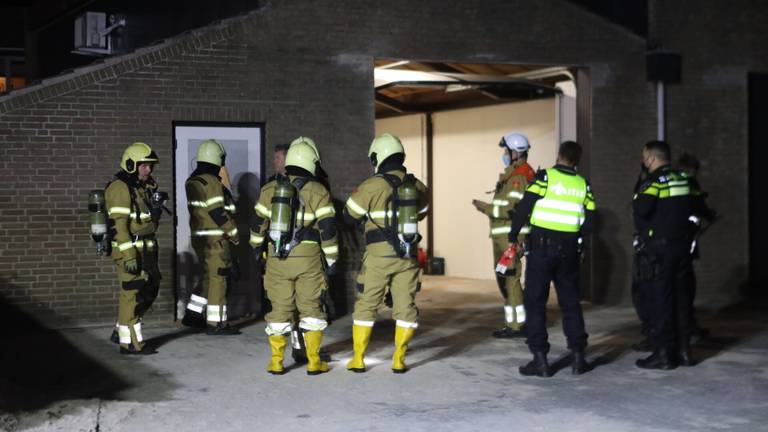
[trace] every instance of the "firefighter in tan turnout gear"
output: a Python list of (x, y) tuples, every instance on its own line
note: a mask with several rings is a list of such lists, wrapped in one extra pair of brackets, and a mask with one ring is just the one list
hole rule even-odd
[(198, 326), (206, 322), (206, 333), (210, 335), (233, 335), (241, 333), (235, 328), (227, 325), (227, 288), (232, 264), (231, 251), (231, 244), (238, 245), (238, 231), (233, 217), (235, 207), (232, 195), (222, 182), (221, 174), (225, 165), (226, 151), (219, 142), (209, 139), (199, 145), (197, 153), (197, 168), (187, 180), (185, 186), (190, 217), (192, 244), (202, 269), (201, 279), (187, 306), (184, 319), (184, 325)]
[[(292, 142), (286, 156), (286, 176), (279, 175), (262, 188), (259, 200), (255, 207), (255, 218), (251, 227), (250, 243), (259, 259), (263, 245), (268, 242), (268, 248), (264, 286), (273, 309), (265, 316), (267, 323), (266, 329), (272, 357), (266, 371), (277, 376), (286, 372), (283, 363), (288, 336), (297, 324), (302, 333), (305, 344), (307, 361), (307, 375), (317, 375), (328, 371), (328, 364), (320, 359), (320, 347), (324, 331), (328, 324), (321, 300), (324, 291), (328, 289), (325, 271), (332, 274), (338, 256), (337, 233), (334, 217), (335, 213), (329, 192), (316, 178), (319, 156), (310, 139), (302, 137)], [(297, 309), (299, 320), (295, 322)]]
[(417, 326), (418, 310), (415, 304), (415, 296), (420, 286), (420, 270), (415, 257), (418, 240), (418, 221), (426, 217), (428, 208), (428, 196), (426, 186), (407, 171), (403, 165), (405, 158), (404, 148), (398, 138), (389, 134), (384, 134), (372, 141), (369, 152), (370, 161), (377, 173), (366, 180), (353, 192), (344, 209), (344, 218), (353, 223), (364, 223), (366, 247), (361, 270), (362, 274), (353, 316), (353, 335), (354, 357), (347, 365), (347, 369), (356, 372), (365, 372), (364, 355), (369, 342), (379, 306), (385, 295), (385, 289), (389, 284), (393, 302), (393, 317), (396, 321), (392, 367), (394, 373), (406, 373), (405, 354)]
[[(493, 199), (490, 204), (477, 200), (472, 200), (475, 208), (490, 218), (490, 235), (493, 244), (494, 266), (508, 246), (507, 237), (511, 228), (511, 220), (518, 202), (522, 199), (525, 191), (534, 178), (535, 172), (527, 162), (527, 157), (530, 146), (527, 136), (513, 131), (503, 137), (498, 145), (504, 149), (503, 158), (505, 169), (495, 187)], [(493, 332), (493, 337), (504, 338), (525, 337), (525, 322), (526, 318), (521, 281), (522, 269), (519, 253), (503, 275), (496, 274), (497, 283), (505, 302), (504, 310), (505, 326)], [(527, 226), (520, 231), (520, 244), (529, 230)]]
[(115, 263), (118, 279), (121, 285), (118, 316), (116, 340), (120, 344), (120, 354), (153, 354), (154, 350), (145, 346), (142, 330), (141, 318), (157, 297), (160, 279), (160, 275), (157, 263), (158, 247), (155, 235), (159, 223), (160, 213), (152, 204), (157, 185), (151, 176), (154, 164), (158, 163), (158, 157), (148, 144), (136, 142), (127, 147), (123, 154), (120, 165), (122, 169), (108, 185), (104, 193), (109, 220), (108, 229), (112, 250), (111, 255)]

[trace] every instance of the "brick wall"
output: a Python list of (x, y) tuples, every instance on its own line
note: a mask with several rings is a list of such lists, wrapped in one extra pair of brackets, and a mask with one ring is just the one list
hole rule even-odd
[(688, 151), (698, 155), (702, 162), (700, 181), (710, 196), (708, 202), (724, 216), (701, 240), (702, 259), (698, 264), (701, 298), (721, 302), (727, 302), (739, 297), (747, 277), (748, 247), (750, 239), (748, 228), (748, 129), (747, 114), (748, 100), (747, 81), (749, 72), (768, 72), (768, 33), (764, 30), (768, 18), (768, 8), (746, 0), (738, 0), (731, 2), (653, 1), (653, 22), (650, 37), (665, 48), (682, 53), (682, 83), (667, 87), (668, 139), (676, 152)]
[[(592, 109), (589, 172), (601, 210), (601, 224), (595, 241), (595, 290), (603, 301), (625, 300), (629, 277), (629, 243), (632, 233), (629, 202), (641, 144), (654, 135), (652, 87), (645, 82), (644, 61), (645, 41), (570, 4), (557, 1), (394, 1), (352, 0), (323, 2), (267, 2), (261, 10), (175, 38), (47, 81), (0, 99), (0, 164), (6, 174), (0, 182), (0, 277), (3, 295), (18, 306), (34, 310), (38, 316), (68, 323), (108, 322), (114, 319), (118, 291), (110, 260), (95, 258), (87, 232), (86, 193), (93, 188), (102, 187), (116, 170), (121, 151), (131, 142), (141, 139), (155, 146), (162, 161), (156, 173), (159, 183), (171, 187), (172, 121), (217, 121), (266, 122), (267, 155), (275, 144), (302, 134), (317, 140), (336, 196), (343, 198), (368, 175), (366, 151), (374, 130), (373, 85), (373, 58), (391, 58), (467, 62), (567, 65), (588, 68), (592, 83)], [(161, 253), (161, 270), (165, 275), (153, 317), (170, 320), (173, 305), (171, 267), (173, 251), (164, 246)], [(162, 245), (172, 245), (172, 231), (166, 220), (159, 233)], [(348, 271), (354, 271), (359, 250), (347, 250)]]

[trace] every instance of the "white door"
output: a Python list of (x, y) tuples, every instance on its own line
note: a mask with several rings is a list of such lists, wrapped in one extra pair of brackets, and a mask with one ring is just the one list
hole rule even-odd
[(239, 261), (241, 277), (231, 285), (228, 294), (228, 315), (233, 318), (256, 313), (259, 306), (261, 284), (259, 272), (254, 271), (248, 240), (248, 220), (264, 179), (264, 145), (263, 140), (264, 126), (258, 124), (242, 125), (218, 125), (185, 123), (174, 125), (175, 147), (175, 200), (177, 265), (176, 269), (177, 291), (177, 317), (181, 318), (187, 300), (199, 278), (197, 260), (190, 240), (189, 215), (185, 190), (185, 181), (196, 168), (196, 155), (199, 144), (208, 139), (214, 139), (221, 143), (227, 152), (226, 165), (232, 184), (232, 192), (237, 205), (236, 219), (240, 236), (240, 244), (233, 252), (233, 256)]

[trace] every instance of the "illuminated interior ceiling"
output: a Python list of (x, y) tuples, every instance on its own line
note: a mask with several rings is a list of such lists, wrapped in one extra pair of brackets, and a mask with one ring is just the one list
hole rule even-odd
[(376, 110), (376, 118), (382, 118), (421, 112), (432, 112), (505, 103), (552, 97), (560, 91), (554, 86), (558, 82), (572, 79), (571, 73), (567, 68), (546, 66), (454, 63), (442, 63), (381, 59), (375, 61), (375, 75), (374, 79)]

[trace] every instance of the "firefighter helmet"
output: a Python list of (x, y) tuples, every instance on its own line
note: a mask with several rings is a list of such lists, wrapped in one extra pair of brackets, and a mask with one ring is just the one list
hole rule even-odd
[(315, 148), (310, 145), (305, 141), (298, 141), (298, 140), (291, 143), (286, 155), (286, 166), (294, 166), (305, 169), (313, 175), (316, 173), (317, 163), (319, 159)]
[(142, 163), (158, 163), (159, 160), (156, 154), (148, 144), (141, 142), (135, 142), (127, 147), (123, 153), (120, 165), (122, 169), (128, 173), (135, 173), (139, 164)]
[(312, 139), (308, 137), (301, 136), (291, 142), (290, 146), (301, 143), (305, 144), (312, 148), (315, 153), (318, 163), (321, 163), (321, 157), (317, 146)]
[(530, 150), (530, 144), (528, 138), (524, 135), (520, 133), (516, 132), (512, 132), (504, 136), (503, 136), (499, 144), (500, 147), (506, 147), (508, 150), (515, 151), (522, 154)]
[(220, 167), (225, 165), (226, 151), (222, 145), (217, 141), (213, 139), (209, 139), (204, 141), (199, 145), (197, 153), (197, 162), (206, 162)]
[(389, 157), (399, 153), (405, 154), (404, 148), (399, 138), (388, 133), (385, 133), (374, 139), (370, 147), (368, 155), (372, 165), (378, 169), (379, 165)]

